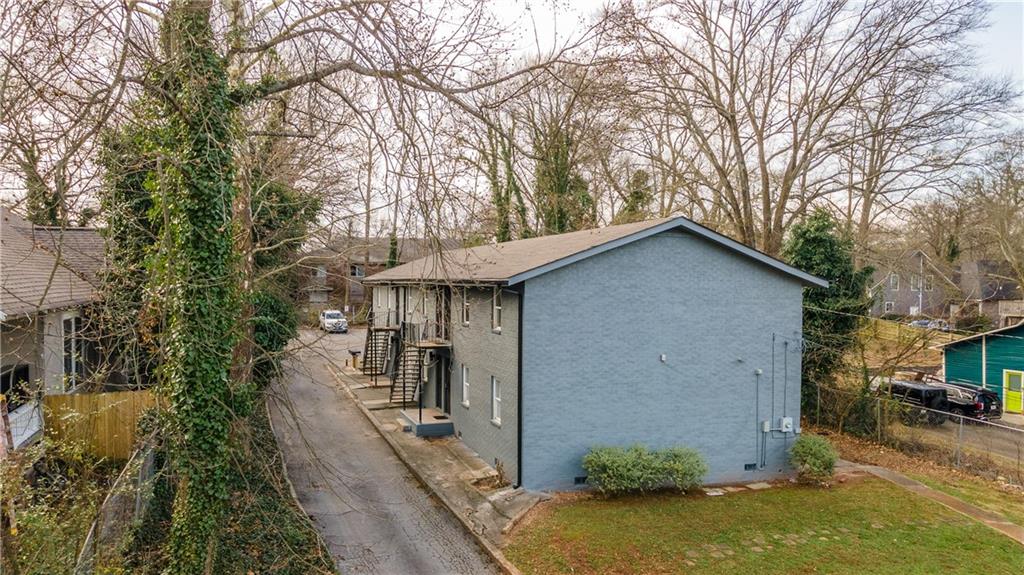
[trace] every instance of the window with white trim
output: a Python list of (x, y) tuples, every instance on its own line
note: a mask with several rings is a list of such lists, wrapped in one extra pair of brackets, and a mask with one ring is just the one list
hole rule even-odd
[(500, 382), (496, 377), (492, 376), (491, 379), (491, 421), (496, 424), (500, 425), (501, 421), (501, 397)]
[(62, 325), (63, 329), (63, 360), (64, 392), (73, 391), (82, 381), (85, 375), (84, 352), (84, 340), (81, 336), (82, 323), (80, 318), (76, 316), (64, 318)]
[(934, 287), (934, 276), (931, 274), (927, 274), (924, 279), (924, 290), (929, 292), (933, 291)]
[(921, 287), (921, 278), (919, 274), (912, 274), (911, 277), (911, 288), (910, 286), (911, 291), (920, 291)]
[(461, 402), (464, 407), (469, 407), (470, 403), (470, 395), (469, 368), (463, 363), (461, 367), (462, 383), (462, 391)]
[(884, 312), (887, 313), (891, 313), (894, 309), (895, 305), (893, 301), (888, 301), (884, 302)]
[(470, 321), (470, 307), (469, 292), (468, 288), (464, 288), (461, 292), (462, 301), (461, 314), (461, 321), (463, 325), (469, 325)]
[(500, 287), (495, 287), (493, 291), (492, 300), (492, 330), (495, 332), (500, 332), (502, 325), (502, 291)]
[(317, 279), (325, 279), (327, 276), (327, 271), (325, 265), (319, 265), (315, 267), (315, 272), (314, 274)]
[(898, 291), (900, 287), (900, 277), (898, 273), (892, 272), (889, 276), (889, 286), (890, 290), (894, 291)]

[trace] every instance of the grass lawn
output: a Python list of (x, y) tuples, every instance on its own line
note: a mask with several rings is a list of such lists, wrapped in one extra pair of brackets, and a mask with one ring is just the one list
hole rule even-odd
[(989, 483), (968, 477), (947, 477), (937, 478), (926, 474), (908, 473), (909, 476), (934, 489), (964, 500), (988, 511), (1001, 515), (1010, 521), (1019, 525), (1024, 525), (1024, 494), (1007, 492), (993, 489)]
[(513, 535), (505, 554), (525, 573), (588, 573), (799, 574), (803, 573), (858, 574), (1019, 574), (1024, 573), (1024, 547), (976, 522), (879, 479), (866, 478), (828, 489), (781, 485), (765, 491), (733, 493), (722, 497), (661, 495), (643, 498), (556, 500), (538, 509)]

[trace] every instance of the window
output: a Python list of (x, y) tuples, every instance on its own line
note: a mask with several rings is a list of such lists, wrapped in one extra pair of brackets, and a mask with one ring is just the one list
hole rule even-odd
[(934, 287), (934, 276), (931, 274), (927, 274), (924, 279), (924, 289), (929, 292), (933, 291)]
[(912, 274), (911, 277), (911, 288), (910, 286), (911, 291), (920, 291), (921, 287), (921, 279), (920, 275), (916, 274)]
[(900, 277), (897, 273), (893, 272), (889, 274), (889, 286), (890, 290), (894, 291), (898, 291), (900, 287)]
[(314, 273), (316, 278), (321, 279), (326, 279), (327, 275), (326, 267), (322, 265), (317, 265)]
[(84, 341), (81, 335), (81, 317), (71, 317), (63, 320), (63, 335), (64, 349), (63, 359), (65, 391), (71, 391), (80, 383), (85, 374), (84, 363)]
[(352, 264), (354, 265), (350, 265), (350, 277), (365, 277), (365, 270), (364, 266), (356, 264)]
[(463, 325), (469, 325), (470, 321), (470, 309), (469, 292), (468, 288), (462, 290), (462, 300), (461, 317), (461, 321)]
[(496, 378), (492, 376), (491, 379), (491, 419), (492, 423), (499, 425), (501, 424), (501, 402), (500, 381)]
[(469, 368), (463, 363), (461, 368), (462, 380), (462, 391), (461, 402), (464, 407), (469, 407), (470, 403), (469, 376)]
[(884, 311), (885, 313), (889, 313), (893, 312), (894, 308), (894, 304), (895, 305), (893, 301), (888, 301), (884, 302)]
[(500, 287), (496, 287), (493, 292), (492, 301), (492, 330), (500, 333), (502, 324), (502, 292)]
[(19, 365), (10, 365), (0, 368), (0, 392), (5, 396), (9, 411), (12, 412), (30, 400), (31, 392), (28, 385), (29, 379), (29, 365), (25, 364)]

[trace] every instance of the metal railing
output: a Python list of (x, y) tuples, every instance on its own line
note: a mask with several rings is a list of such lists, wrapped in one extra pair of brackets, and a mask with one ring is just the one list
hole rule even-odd
[(825, 386), (813, 386), (815, 408), (804, 415), (805, 419), (819, 428), (830, 429), (865, 438), (896, 449), (907, 454), (989, 478), (999, 478), (1009, 483), (1024, 485), (1024, 428), (1000, 420), (990, 421), (937, 409), (906, 403), (881, 395)]

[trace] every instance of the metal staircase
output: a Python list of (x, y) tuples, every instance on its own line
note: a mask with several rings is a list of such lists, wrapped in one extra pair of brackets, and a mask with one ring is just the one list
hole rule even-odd
[(364, 352), (364, 360), (361, 367), (363, 375), (378, 376), (386, 373), (391, 341), (392, 331), (370, 327), (367, 331)]
[(424, 358), (426, 353), (425, 349), (411, 345), (403, 344), (393, 373), (390, 391), (390, 403), (395, 404), (400, 404), (404, 407), (410, 404), (415, 404), (418, 400), (422, 379)]

